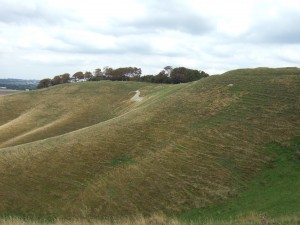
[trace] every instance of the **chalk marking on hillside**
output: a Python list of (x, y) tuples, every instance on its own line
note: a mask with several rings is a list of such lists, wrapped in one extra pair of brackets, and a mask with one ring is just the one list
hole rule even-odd
[(139, 101), (143, 100), (143, 97), (140, 96), (140, 91), (138, 90), (137, 89), (136, 94), (130, 99), (133, 101), (139, 102)]

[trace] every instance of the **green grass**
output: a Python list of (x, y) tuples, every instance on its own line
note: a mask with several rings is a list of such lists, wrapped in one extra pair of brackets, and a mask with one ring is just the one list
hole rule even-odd
[(115, 158), (111, 161), (111, 165), (114, 166), (118, 166), (125, 163), (130, 164), (134, 163), (134, 159), (133, 161), (130, 157), (126, 156), (122, 155), (124, 156), (119, 156)]
[(270, 155), (271, 159), (262, 169), (262, 171), (253, 179), (248, 182), (246, 187), (235, 197), (222, 203), (213, 205), (207, 209), (195, 209), (181, 215), (178, 217), (184, 221), (206, 221), (211, 219), (223, 221), (241, 218), (246, 218), (250, 215), (260, 215), (265, 214), (269, 219), (290, 215), (296, 215), (300, 216), (299, 212), (300, 202), (300, 160), (299, 156), (300, 146), (300, 137), (289, 142), (280, 144), (274, 143), (267, 146), (264, 151), (268, 155)]
[[(261, 171), (264, 165), (269, 165), (274, 155), (263, 150), (269, 143), (277, 143), (282, 145), (287, 141), (299, 136), (300, 112), (300, 69), (260, 69), (231, 71), (223, 75), (209, 77), (192, 83), (175, 85), (164, 85), (134, 82), (115, 82), (105, 81), (60, 85), (47, 89), (0, 97), (0, 214), (39, 218), (46, 216), (71, 219), (76, 218), (98, 219), (134, 216), (138, 214), (151, 215), (160, 212), (173, 215), (195, 209), (205, 209), (206, 215), (218, 216), (212, 213), (217, 204), (229, 205), (248, 191), (249, 199), (254, 198), (256, 188), (270, 188), (269, 183), (281, 181), (273, 176), (277, 170), (289, 172), (292, 168), (276, 161), (271, 178), (265, 177)], [(265, 200), (258, 212), (265, 211), (271, 215), (279, 211), (274, 204), (282, 201), (283, 206), (289, 202), (294, 209), (292, 200), (284, 202), (281, 198), (273, 202)], [(140, 90), (143, 101), (136, 102), (130, 100), (136, 90)], [(245, 214), (255, 206), (250, 201), (243, 206)], [(262, 175), (267, 181), (260, 182), (266, 186), (255, 183)], [(282, 216), (291, 216), (283, 210)], [(194, 214), (201, 214), (202, 210), (196, 210)], [(283, 189), (274, 189), (273, 193)], [(233, 208), (228, 215), (235, 212)]]

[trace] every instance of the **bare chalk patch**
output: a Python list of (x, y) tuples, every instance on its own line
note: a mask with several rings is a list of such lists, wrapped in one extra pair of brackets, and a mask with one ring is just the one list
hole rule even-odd
[(139, 102), (139, 101), (143, 100), (143, 97), (140, 96), (140, 91), (138, 90), (137, 89), (136, 94), (130, 99), (133, 101)]

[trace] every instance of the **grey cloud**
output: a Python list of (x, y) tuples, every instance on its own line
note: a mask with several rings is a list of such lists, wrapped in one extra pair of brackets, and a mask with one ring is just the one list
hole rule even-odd
[(92, 45), (80, 43), (80, 44), (69, 45), (68, 47), (62, 48), (61, 48), (54, 46), (49, 47), (45, 48), (45, 50), (55, 52), (67, 53), (80, 54), (86, 54), (91, 55), (89, 54), (98, 55), (151, 55), (156, 55), (174, 57), (183, 56), (177, 52), (169, 52), (171, 51), (163, 52), (158, 52), (154, 50), (151, 46), (143, 43), (128, 43), (109, 48), (101, 47), (99, 47)]
[(182, 3), (182, 1), (169, 1), (171, 0), (159, 1), (156, 0), (152, 1), (145, 1), (145, 7), (146, 11), (144, 16), (134, 21), (128, 22), (121, 21), (115, 20), (111, 21), (113, 29), (111, 30), (100, 30), (100, 32), (111, 33), (116, 35), (129, 34), (141, 34), (158, 33), (162, 31), (167, 31), (171, 30), (194, 35), (201, 35), (209, 32), (214, 29), (214, 25), (210, 19), (202, 17), (201, 12), (195, 11), (187, 7), (187, 5)]
[(68, 53), (79, 54), (88, 54), (101, 55), (114, 54), (118, 54), (118, 55), (131, 53), (142, 54), (148, 53), (149, 48), (144, 46), (142, 47), (138, 45), (134, 46), (125, 46), (117, 48), (101, 48), (96, 46), (90, 45), (81, 44), (77, 45), (74, 45), (67, 48), (60, 48), (55, 46), (47, 47), (45, 50), (56, 52)]
[(70, 12), (62, 11), (55, 9), (47, 8), (47, 6), (41, 3), (32, 2), (32, 4), (26, 4), (30, 2), (24, 2), (17, 4), (16, 2), (0, 1), (1, 6), (0, 11), (0, 22), (4, 23), (17, 24), (25, 24), (29, 23), (38, 22), (50, 24), (57, 24), (61, 23), (66, 20), (74, 20), (75, 18)]
[(210, 23), (197, 15), (187, 14), (181, 12), (173, 15), (172, 13), (167, 13), (148, 18), (144, 18), (134, 23), (128, 25), (129, 27), (133, 27), (142, 32), (154, 32), (162, 30), (174, 30), (182, 32), (196, 35), (200, 35), (206, 33), (212, 29), (212, 27)]
[(290, 11), (285, 11), (277, 17), (273, 19), (267, 19), (258, 22), (260, 23), (255, 25), (251, 30), (244, 38), (248, 41), (253, 42), (258, 42), (274, 44), (293, 44), (300, 43), (300, 12)]
[(280, 55), (279, 54), (276, 58), (280, 60), (281, 61), (283, 61), (289, 63), (293, 65), (296, 65), (294, 64), (299, 65), (300, 63), (300, 59), (297, 59), (285, 56)]
[(131, 53), (140, 54), (147, 54), (151, 51), (151, 47), (147, 44), (141, 42), (131, 43), (124, 43), (115, 47), (100, 47), (95, 44), (92, 43), (82, 42), (78, 40), (73, 39), (69, 37), (59, 37), (61, 42), (65, 43), (63, 47), (55, 46), (50, 46), (45, 49), (46, 50), (56, 52), (68, 53), (81, 54), (93, 54), (97, 55), (116, 54), (120, 54), (118, 55)]
[(44, 49), (45, 50), (53, 52), (69, 53), (80, 54), (88, 54), (101, 55), (110, 54), (125, 55), (125, 54), (132, 55), (153, 55), (173, 57), (183, 56), (186, 54), (183, 52), (181, 52), (176, 49), (164, 51), (159, 51), (155, 50), (152, 44), (145, 36), (141, 35), (128, 36), (124, 35), (117, 38), (115, 46), (100, 46), (95, 43), (81, 40), (80, 38), (73, 37), (67, 34), (62, 34), (56, 37), (56, 39), (63, 44), (59, 45), (55, 45), (49, 46)]

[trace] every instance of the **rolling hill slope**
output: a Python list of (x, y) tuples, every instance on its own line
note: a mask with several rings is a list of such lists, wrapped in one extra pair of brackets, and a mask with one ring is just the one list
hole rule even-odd
[[(181, 212), (194, 208), (203, 208), (237, 195), (250, 179), (257, 175), (263, 166), (268, 164), (271, 157), (262, 150), (267, 144), (276, 142), (280, 143), (300, 136), (300, 68), (285, 68), (277, 69), (259, 68), (251, 70), (241, 70), (231, 71), (219, 76), (213, 76), (193, 83), (174, 85), (160, 85), (132, 82), (93, 82), (63, 85), (43, 90), (0, 97), (0, 214), (70, 217), (105, 217), (154, 213), (160, 211), (171, 213)], [(140, 90), (143, 100), (136, 102), (130, 100), (136, 90)]]
[(14, 95), (5, 97), (0, 99), (1, 108), (0, 129), (0, 147), (5, 147), (13, 145), (26, 143), (66, 133), (95, 124), (113, 118), (123, 112), (130, 103), (130, 96), (134, 95), (135, 90), (146, 85), (142, 83), (124, 83), (120, 85), (109, 82), (96, 83), (91, 82), (80, 84), (70, 84), (58, 86), (47, 89), (25, 93), (21, 95)]

